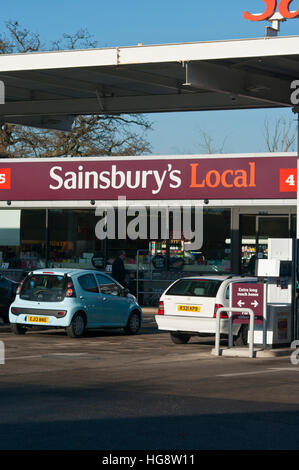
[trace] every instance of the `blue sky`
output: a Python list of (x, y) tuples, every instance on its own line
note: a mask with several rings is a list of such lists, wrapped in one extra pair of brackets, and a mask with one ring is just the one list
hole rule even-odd
[[(73, 33), (82, 28), (87, 29), (97, 41), (99, 47), (109, 47), (135, 45), (139, 43), (148, 44), (158, 44), (263, 37), (267, 22), (250, 23), (242, 18), (244, 9), (253, 13), (264, 12), (265, 6), (263, 0), (189, 0), (185, 2), (181, 0), (151, 0), (150, 2), (133, 0), (120, 1), (86, 0), (26, 0), (15, 0), (2, 5), (0, 17), (0, 29), (3, 30), (5, 21), (16, 20), (24, 27), (40, 34), (45, 45), (56, 39), (61, 38), (64, 33)], [(276, 110), (203, 112), (161, 114), (148, 116), (153, 124), (153, 130), (148, 135), (154, 154), (202, 153), (201, 130), (214, 137), (215, 147), (220, 146), (225, 139), (224, 149), (227, 153), (244, 152), (259, 152), (266, 151), (263, 134), (265, 119), (274, 120), (278, 115), (294, 119), (291, 110)], [(299, 35), (299, 19), (294, 19), (282, 24), (280, 35)], [(291, 9), (298, 9), (298, 0), (294, 0)]]

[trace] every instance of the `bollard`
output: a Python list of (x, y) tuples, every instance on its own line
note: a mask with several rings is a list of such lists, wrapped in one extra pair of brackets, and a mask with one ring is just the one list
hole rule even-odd
[(3, 341), (0, 341), (0, 364), (5, 364), (5, 345)]
[(4, 82), (0, 80), (0, 104), (5, 104), (5, 86)]
[(233, 347), (232, 346), (232, 313), (242, 313), (250, 315), (249, 336), (249, 357), (253, 358), (254, 356), (254, 313), (252, 309), (246, 308), (222, 307), (217, 310), (216, 317), (216, 324), (215, 347), (215, 353), (218, 357), (220, 354), (220, 316), (221, 312), (227, 312), (229, 316), (229, 339), (228, 337), (229, 348)]

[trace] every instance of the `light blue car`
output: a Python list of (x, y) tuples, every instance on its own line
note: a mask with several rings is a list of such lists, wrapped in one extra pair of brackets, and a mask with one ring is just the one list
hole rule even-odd
[(25, 279), (19, 287), (16, 297), (9, 310), (9, 319), (12, 331), (16, 334), (23, 334), (30, 328), (38, 326), (49, 328), (64, 328), (69, 336), (74, 338), (81, 337), (86, 329), (101, 328), (123, 328), (127, 334), (136, 334), (140, 329), (142, 322), (142, 311), (135, 298), (109, 275), (97, 271), (77, 269), (55, 269), (41, 269), (31, 272)]

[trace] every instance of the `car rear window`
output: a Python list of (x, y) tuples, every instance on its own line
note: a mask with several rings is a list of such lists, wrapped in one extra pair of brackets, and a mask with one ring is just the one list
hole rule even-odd
[(36, 301), (53, 302), (62, 301), (65, 297), (67, 285), (67, 277), (63, 275), (41, 274), (32, 274), (25, 279), (20, 291), (20, 298), (26, 300)]
[(177, 282), (166, 291), (166, 295), (183, 296), (217, 297), (216, 296), (217, 293), (222, 281), (218, 280), (210, 279), (182, 279)]

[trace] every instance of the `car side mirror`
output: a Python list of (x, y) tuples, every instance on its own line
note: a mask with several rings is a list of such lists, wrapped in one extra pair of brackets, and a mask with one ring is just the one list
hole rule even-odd
[(129, 293), (129, 289), (128, 288), (124, 288), (122, 291), (122, 296), (126, 297)]

